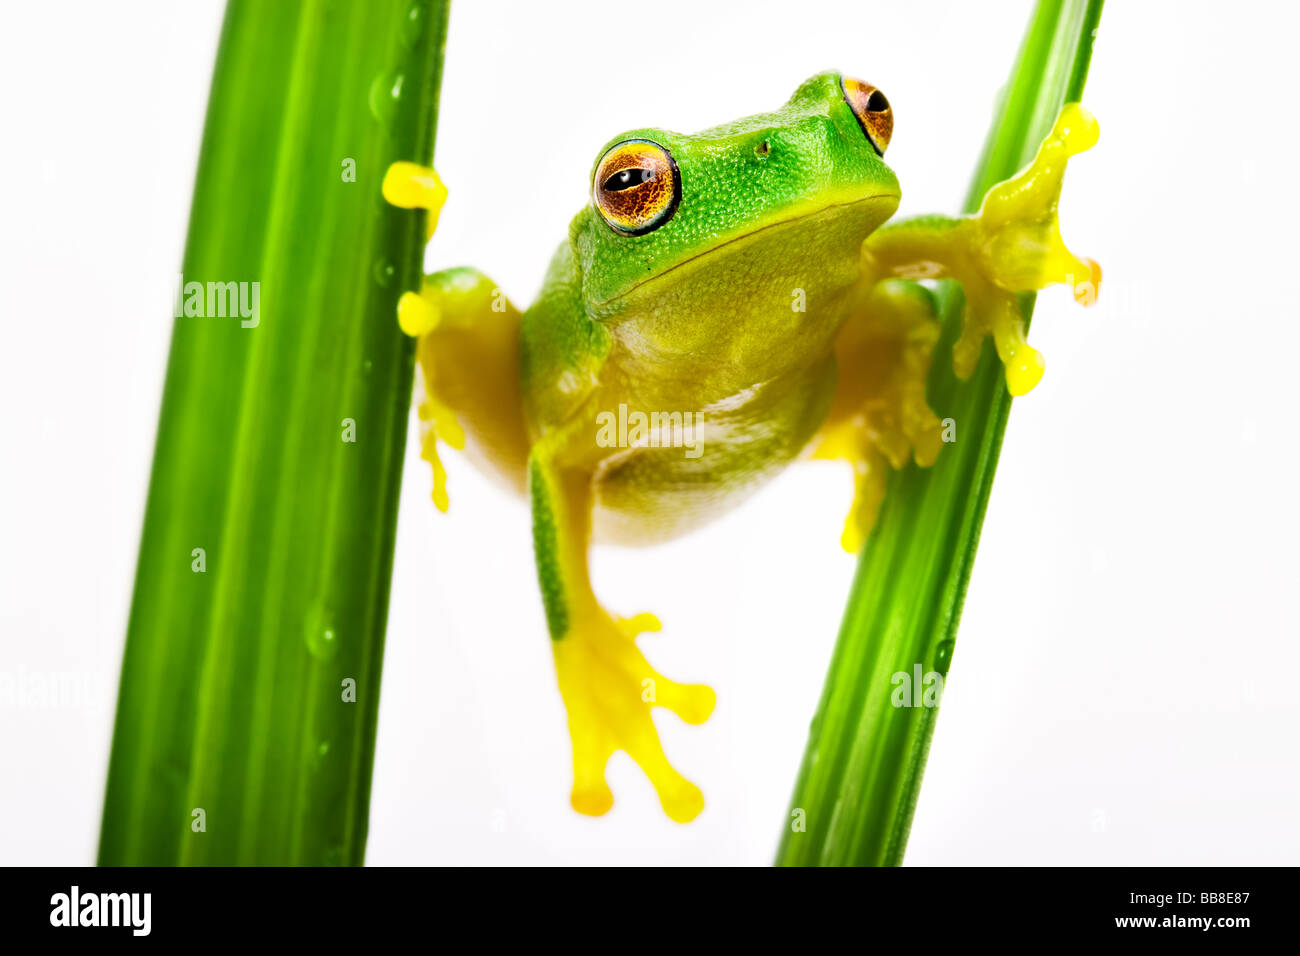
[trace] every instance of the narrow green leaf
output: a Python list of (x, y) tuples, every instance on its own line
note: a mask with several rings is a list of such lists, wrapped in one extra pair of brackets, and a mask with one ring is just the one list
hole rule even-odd
[[(396, 299), (419, 284), (426, 217), (387, 206), (379, 187), (393, 160), (431, 161), (446, 22), (446, 0), (371, 0), (365, 4), (299, 0), (230, 0), (216, 60), (183, 264), (184, 282), (203, 283), (205, 316), (182, 315), (175, 320), (123, 667), (99, 852), (100, 864), (359, 864), (363, 858), (396, 513), (411, 390), (413, 348), (394, 321)], [(242, 283), (250, 318), (214, 316), (207, 283)], [(345, 681), (355, 681), (355, 703), (345, 699)]]
[[(955, 378), (948, 358), (958, 330), (961, 289), (946, 283), (940, 296), (945, 328), (929, 383), (930, 407), (960, 423), (960, 441), (945, 447), (936, 466), (928, 470), (912, 466), (892, 476), (876, 527), (864, 548), (796, 786), (776, 862), (780, 865), (896, 865), (902, 862), (938, 708), (922, 706), (897, 708), (891, 704), (892, 674), (934, 671), (947, 676), (961, 610), (1011, 403), (1001, 365), (988, 341), (975, 374), (966, 383)], [(1026, 166), (1064, 104), (1081, 98), (1103, 0), (1041, 0), (1032, 18), (968, 194), (965, 211), (976, 211), (987, 189)], [(1021, 298), (1026, 318), (1032, 313), (1033, 296)]]

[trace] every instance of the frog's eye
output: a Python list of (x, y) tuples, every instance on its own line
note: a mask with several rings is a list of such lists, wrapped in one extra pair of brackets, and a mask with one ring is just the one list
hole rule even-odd
[(842, 79), (843, 95), (862, 129), (878, 154), (882, 156), (889, 144), (893, 126), (893, 117), (889, 102), (883, 93), (871, 84), (847, 77)]
[(629, 140), (611, 147), (597, 164), (593, 185), (593, 201), (607, 224), (617, 232), (632, 236), (644, 234), (662, 225), (672, 217), (680, 201), (681, 188), (679, 171), (669, 152), (658, 144), (645, 140)]

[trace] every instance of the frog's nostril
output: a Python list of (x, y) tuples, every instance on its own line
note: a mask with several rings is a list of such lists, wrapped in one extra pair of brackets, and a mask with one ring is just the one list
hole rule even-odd
[(759, 159), (763, 159), (767, 158), (771, 150), (770, 142), (766, 139), (764, 139), (755, 146), (755, 152)]

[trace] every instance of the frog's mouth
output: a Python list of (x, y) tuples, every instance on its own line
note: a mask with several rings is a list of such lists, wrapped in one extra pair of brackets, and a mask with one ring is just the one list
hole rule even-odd
[[(783, 230), (821, 218), (833, 218), (853, 209), (871, 204), (886, 202), (891, 203), (896, 207), (901, 196), (898, 192), (872, 194), (841, 202), (832, 203), (773, 222), (726, 239), (670, 266), (662, 271), (638, 280), (618, 294), (601, 302), (600, 306), (610, 306), (659, 281), (678, 272), (701, 264), (722, 254), (738, 251), (738, 247), (770, 238), (772, 233)], [(861, 235), (862, 240), (869, 234), (869, 230)], [(888, 213), (881, 220), (888, 218)]]

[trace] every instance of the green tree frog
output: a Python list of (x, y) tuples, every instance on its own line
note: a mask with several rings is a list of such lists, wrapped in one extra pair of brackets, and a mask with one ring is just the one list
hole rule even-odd
[[(1040, 354), (1027, 344), (1015, 294), (1059, 282), (1095, 290), (1100, 268), (1069, 253), (1061, 239), (1056, 211), (1066, 160), (1096, 142), (1096, 121), (1078, 104), (1067, 105), (1028, 169), (990, 190), (977, 216), (925, 216), (887, 224), (899, 205), (900, 185), (883, 158), (894, 124), (886, 95), (868, 83), (827, 71), (804, 82), (783, 107), (690, 135), (646, 127), (615, 136), (597, 155), (590, 179), (590, 203), (577, 214), (551, 260), (537, 301), (521, 313), (484, 274), (466, 267), (437, 272), (397, 304), (401, 329), (418, 339), (424, 457), (433, 465), (435, 504), (448, 507), (438, 443), (462, 449), (483, 468), (526, 496), (531, 507), (536, 567), (572, 744), (574, 810), (600, 816), (613, 806), (604, 771), (611, 754), (623, 749), (644, 769), (670, 819), (690, 822), (704, 807), (701, 791), (669, 765), (651, 718), (651, 707), (665, 707), (692, 725), (708, 719), (716, 699), (710, 687), (673, 682), (654, 671), (636, 645), (638, 634), (660, 628), (652, 614), (615, 617), (598, 602), (588, 576), (592, 541), (644, 545), (681, 535), (734, 507), (789, 464), (809, 457), (838, 458), (853, 468), (856, 492), (841, 539), (854, 552), (869, 533), (884, 491), (887, 468), (933, 464), (943, 444), (942, 425), (926, 403), (926, 378), (940, 331), (933, 294), (918, 279), (953, 278), (962, 284), (967, 305), (952, 361), (963, 378), (973, 370), (984, 338), (991, 334), (1013, 396), (1029, 392), (1044, 371)], [(446, 193), (433, 170), (399, 162), (385, 175), (384, 195), (397, 206), (429, 209), (432, 222)]]

